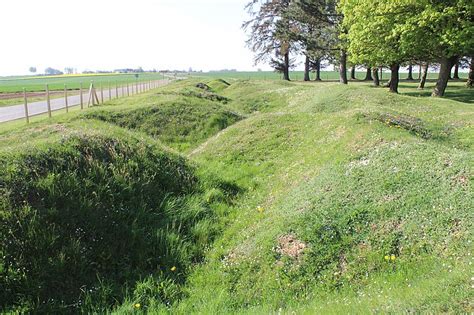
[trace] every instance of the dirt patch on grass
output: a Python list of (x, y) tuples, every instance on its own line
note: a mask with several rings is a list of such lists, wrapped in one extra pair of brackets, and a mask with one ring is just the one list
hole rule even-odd
[(296, 260), (300, 260), (303, 254), (307, 247), (305, 243), (297, 239), (292, 233), (287, 235), (283, 235), (278, 238), (278, 244), (276, 248), (276, 252), (282, 256), (286, 256)]

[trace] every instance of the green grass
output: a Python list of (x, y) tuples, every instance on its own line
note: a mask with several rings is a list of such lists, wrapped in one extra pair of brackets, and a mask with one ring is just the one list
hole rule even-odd
[[(416, 90), (416, 84), (403, 82), (398, 96), (360, 82), (344, 86), (334, 83), (309, 83), (238, 79), (228, 76), (224, 82), (214, 77), (182, 81), (142, 95), (116, 100), (84, 112), (56, 116), (53, 120), (39, 120), (27, 126), (18, 122), (0, 126), (0, 155), (7, 166), (0, 177), (2, 192), (3, 234), (13, 225), (16, 239), (36, 249), (35, 237), (16, 226), (33, 210), (39, 212), (37, 233), (45, 246), (52, 242), (53, 231), (66, 231), (63, 223), (78, 224), (73, 218), (78, 209), (86, 209), (94, 231), (114, 230), (102, 215), (123, 205), (130, 215), (123, 222), (124, 245), (140, 267), (124, 279), (108, 272), (101, 273), (100, 281), (95, 283), (87, 272), (78, 274), (98, 289), (84, 296), (83, 312), (222, 313), (264, 314), (273, 313), (468, 313), (473, 311), (473, 197), (474, 91), (462, 88), (463, 82), (451, 82), (445, 99), (434, 99)], [(3, 310), (34, 310), (42, 290), (36, 290), (36, 274), (27, 268), (23, 275), (32, 282), (4, 285), (23, 293), (3, 300)], [(166, 268), (149, 269), (144, 261), (154, 261), (157, 253), (166, 257)], [(131, 263), (122, 263), (124, 254), (112, 255), (107, 264), (123, 267), (127, 276)], [(45, 311), (67, 311), (62, 303), (47, 301)], [(49, 262), (39, 259), (32, 262), (33, 266), (61, 266), (55, 258)], [(142, 208), (162, 214), (162, 221), (149, 220)], [(53, 246), (50, 257), (76, 257)], [(61, 285), (77, 288), (67, 274), (60, 272)], [(16, 253), (17, 249), (2, 245), (2, 255)], [(150, 174), (171, 174), (169, 180), (160, 180)], [(156, 159), (170, 161), (165, 168), (155, 165)], [(159, 238), (145, 237), (147, 231), (158, 231)], [(211, 90), (195, 88), (198, 82), (205, 82)], [(8, 217), (10, 207), (23, 218)], [(68, 191), (79, 192), (79, 201), (69, 196)], [(117, 242), (104, 233), (113, 250)], [(56, 209), (65, 209), (69, 215), (63, 218)], [(169, 272), (170, 265), (177, 265), (179, 273)], [(63, 200), (83, 206), (64, 206)], [(194, 181), (182, 181), (180, 176), (190, 176)], [(84, 191), (88, 184), (97, 195)], [(131, 249), (132, 240), (143, 244)], [(38, 198), (28, 199), (31, 189)], [(117, 143), (117, 148), (111, 151), (109, 143)], [(185, 192), (176, 194), (182, 186)]]
[[(45, 76), (29, 77), (15, 77), (11, 78), (7, 77), (0, 77), (0, 93), (9, 93), (22, 92), (24, 87), (27, 92), (36, 92), (45, 91), (46, 84), (48, 84), (50, 90), (63, 90), (65, 83), (69, 89), (79, 90), (80, 84), (83, 83), (83, 88), (87, 89), (91, 81), (97, 84), (106, 86), (118, 84), (134, 83), (137, 79), (134, 74), (111, 74), (97, 75), (93, 75), (54, 76), (50, 77)], [(160, 73), (139, 73), (138, 82), (143, 81), (158, 80), (163, 79), (163, 75)]]

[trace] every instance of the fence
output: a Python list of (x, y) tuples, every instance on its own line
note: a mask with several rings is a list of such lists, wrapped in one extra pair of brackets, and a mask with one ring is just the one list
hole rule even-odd
[(137, 81), (125, 83), (109, 82), (104, 85), (103, 83), (95, 84), (92, 80), (85, 90), (83, 83), (80, 84), (79, 93), (76, 95), (69, 95), (70, 91), (65, 83), (64, 88), (63, 96), (58, 98), (51, 98), (51, 92), (48, 85), (45, 86), (45, 97), (44, 101), (36, 101), (30, 104), (28, 100), (26, 89), (23, 89), (23, 100), (24, 98), (23, 111), (21, 105), (3, 109), (10, 111), (1, 113), (0, 118), (0, 122), (10, 121), (24, 118), (28, 124), (31, 117), (47, 113), (50, 119), (54, 111), (63, 110), (67, 112), (73, 107), (80, 106), (81, 110), (87, 107), (98, 105), (110, 100), (122, 97), (126, 97), (146, 92), (168, 83), (169, 79), (167, 78), (162, 80), (141, 81)]

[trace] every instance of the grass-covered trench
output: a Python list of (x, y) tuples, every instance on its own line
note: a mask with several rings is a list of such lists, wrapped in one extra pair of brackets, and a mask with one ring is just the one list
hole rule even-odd
[(139, 96), (115, 100), (87, 111), (38, 121), (27, 126), (16, 123), (0, 126), (0, 309), (5, 312), (75, 313), (79, 312), (144, 313), (357, 313), (444, 312), (467, 313), (474, 311), (473, 224), (474, 92), (456, 83), (448, 92), (450, 99), (431, 99), (413, 89), (414, 84), (404, 84), (398, 96), (360, 82), (344, 86), (334, 83), (299, 83), (201, 78), (181, 81)]

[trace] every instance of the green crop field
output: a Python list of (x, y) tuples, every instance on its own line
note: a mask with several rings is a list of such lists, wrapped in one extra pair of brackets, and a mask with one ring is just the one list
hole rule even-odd
[[(281, 80), (282, 75), (276, 72), (270, 71), (248, 72), (217, 71), (216, 72), (198, 73), (194, 73), (191, 75), (195, 77), (210, 78), (233, 79), (252, 80)], [(321, 79), (324, 81), (339, 81), (339, 73), (335, 71), (321, 71)], [(304, 71), (292, 71), (290, 74), (290, 78), (294, 81), (303, 81), (304, 75)], [(362, 80), (366, 77), (366, 72), (356, 71), (356, 77), (358, 80)], [(428, 79), (433, 80), (437, 79), (438, 75), (437, 73), (428, 73)], [(384, 71), (382, 78), (384, 80), (389, 80), (390, 72)], [(460, 77), (464, 79), (468, 77), (466, 73), (460, 73)], [(406, 73), (401, 73), (399, 78), (405, 79), (407, 75)], [(418, 79), (418, 73), (414, 72), (413, 77)], [(315, 80), (315, 74), (313, 72), (310, 79)]]
[(81, 82), (86, 89), (92, 81), (97, 84), (106, 86), (110, 85), (132, 83), (138, 81), (158, 80), (163, 79), (163, 74), (159, 73), (140, 73), (136, 79), (135, 74), (104, 74), (82, 75), (73, 75), (53, 76), (49, 77), (45, 76), (25, 77), (0, 77), (0, 93), (11, 93), (22, 92), (24, 87), (27, 92), (40, 92), (45, 91), (46, 84), (48, 84), (50, 90), (63, 90), (65, 83), (69, 89), (79, 89)]
[(428, 82), (425, 91), (418, 91), (416, 83), (402, 81), (399, 95), (362, 81), (341, 85), (335, 82), (287, 82), (262, 78), (260, 74), (204, 74), (138, 95), (117, 99), (84, 111), (36, 117), (29, 125), (19, 121), (0, 124), (0, 310), (5, 313), (224, 314), (263, 314), (472, 313), (474, 309), (473, 197), (474, 90), (466, 88), (464, 82), (450, 82), (445, 98), (429, 98), (434, 82)]

